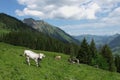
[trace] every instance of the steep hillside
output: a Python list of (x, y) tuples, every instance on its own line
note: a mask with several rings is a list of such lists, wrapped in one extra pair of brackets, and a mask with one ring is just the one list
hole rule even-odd
[[(42, 51), (32, 50), (33, 51), (38, 53), (41, 52), (45, 54), (47, 56), (40, 62), (41, 67), (36, 67), (35, 63), (31, 59), (31, 66), (28, 66), (25, 61), (25, 57), (24, 56), (20, 56), (22, 55), (24, 50), (28, 48), (22, 47), (9, 45), (4, 43), (0, 43), (0, 80), (120, 80), (120, 75), (119, 73), (115, 73), (106, 71), (82, 64), (69, 64), (67, 60), (69, 56), (67, 55), (51, 52)], [(60, 60), (55, 60), (54, 57), (56, 55), (61, 55), (62, 57), (62, 59)]]
[(33, 28), (39, 31), (40, 32), (41, 32), (50, 36), (56, 38), (65, 42), (76, 43), (78, 43), (78, 41), (69, 35), (59, 28), (51, 25), (47, 23), (42, 20), (35, 20), (31, 18), (26, 18), (28, 19), (24, 19), (23, 22), (27, 24)]
[(29, 26), (25, 24), (21, 21), (13, 17), (3, 13), (0, 13), (0, 33), (3, 33), (1, 32), (5, 33), (4, 32), (7, 33), (11, 31), (27, 31), (25, 32), (29, 31), (31, 31), (35, 30), (29, 27)]

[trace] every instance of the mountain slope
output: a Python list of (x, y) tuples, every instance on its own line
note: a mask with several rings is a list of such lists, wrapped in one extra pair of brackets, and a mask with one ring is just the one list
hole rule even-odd
[(3, 32), (7, 31), (5, 32), (9, 31), (7, 32), (14, 31), (31, 31), (35, 30), (29, 27), (29, 26), (25, 24), (21, 21), (13, 17), (3, 13), (0, 13), (0, 33), (2, 31)]
[(110, 41), (109, 44), (109, 45), (115, 53), (120, 54), (119, 51), (120, 53), (120, 35), (117, 36)]
[[(78, 65), (79, 64), (72, 64), (68, 63), (67, 59), (70, 57), (67, 55), (51, 52), (42, 51), (32, 50), (33, 51), (38, 53), (41, 52), (45, 54), (47, 56), (40, 62), (41, 67), (36, 67), (35, 62), (31, 60), (31, 66), (28, 66), (25, 61), (25, 57), (24, 56), (20, 56), (22, 55), (24, 50), (28, 48), (22, 47), (9, 45), (4, 43), (0, 43), (0, 80), (120, 80), (120, 75), (119, 73), (115, 73), (106, 71), (100, 69), (94, 68), (90, 66), (82, 64)], [(54, 59), (55, 54), (56, 55), (61, 55), (62, 57), (61, 61), (60, 59), (59, 61)]]
[(78, 43), (78, 41), (69, 35), (59, 28), (51, 25), (41, 20), (35, 20), (31, 18), (26, 18), (28, 19), (24, 19), (23, 22), (27, 24), (33, 28), (39, 31), (40, 32), (41, 32), (52, 37), (56, 38), (65, 42), (69, 42), (71, 43), (75, 42), (73, 43)]
[[(0, 41), (15, 45), (23, 46), (28, 47), (34, 49), (44, 50), (48, 51), (63, 52), (67, 54), (68, 53), (66, 49), (68, 47), (69, 49), (69, 44), (65, 44), (65, 43), (59, 40), (44, 34), (40, 32), (39, 32), (26, 24), (16, 18), (15, 18), (3, 13), (0, 13)], [(52, 48), (51, 46), (52, 44)]]
[(120, 47), (120, 35), (115, 36), (112, 40), (111, 38), (111, 41), (109, 43), (110, 47), (114, 48), (115, 47)]

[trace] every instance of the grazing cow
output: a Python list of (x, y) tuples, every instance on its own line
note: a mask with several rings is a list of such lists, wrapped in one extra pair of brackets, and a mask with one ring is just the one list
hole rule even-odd
[(56, 61), (57, 60), (60, 60), (61, 58), (61, 56), (55, 56)]
[(34, 60), (35, 60), (37, 67), (39, 66), (39, 61), (42, 60), (43, 57), (44, 59), (45, 55), (41, 53), (39, 54), (36, 53), (29, 50), (25, 50), (24, 53), (25, 57), (26, 55), (26, 60), (29, 66), (30, 66), (30, 58)]
[(67, 60), (71, 63), (78, 63), (79, 65), (79, 59), (75, 58), (70, 58)]

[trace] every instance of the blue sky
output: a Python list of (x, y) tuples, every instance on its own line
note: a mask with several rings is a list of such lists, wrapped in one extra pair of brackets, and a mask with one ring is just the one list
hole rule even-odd
[(64, 30), (66, 32), (72, 35), (93, 34), (91, 35), (110, 35), (118, 33), (120, 33), (120, 0), (0, 0), (0, 10), (1, 14), (2, 12), (18, 18), (18, 19), (23, 20), (24, 18), (28, 18), (31, 17), (35, 19), (41, 19)]

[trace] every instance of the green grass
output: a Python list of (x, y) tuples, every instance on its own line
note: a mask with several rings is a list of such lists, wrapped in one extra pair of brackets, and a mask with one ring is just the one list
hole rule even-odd
[[(35, 63), (31, 59), (31, 66), (28, 66), (25, 61), (25, 57), (19, 55), (22, 55), (24, 50), (29, 48), (16, 46), (8, 45), (10, 44), (0, 43), (0, 80), (120, 80), (120, 74), (102, 70), (100, 69), (94, 68), (90, 66), (83, 64), (77, 65), (79, 64), (69, 64), (67, 60), (69, 56), (67, 55), (62, 54), (53, 52), (42, 51), (38, 50), (31, 50), (36, 52), (38, 52), (36, 53), (42, 52), (47, 56), (40, 62), (41, 67), (36, 67)], [(62, 57), (62, 59), (60, 60), (55, 60), (54, 57), (56, 55), (61, 55)]]
[(10, 30), (2, 29), (0, 27), (0, 34), (1, 34), (5, 33), (3, 34), (8, 33), (10, 32)]

